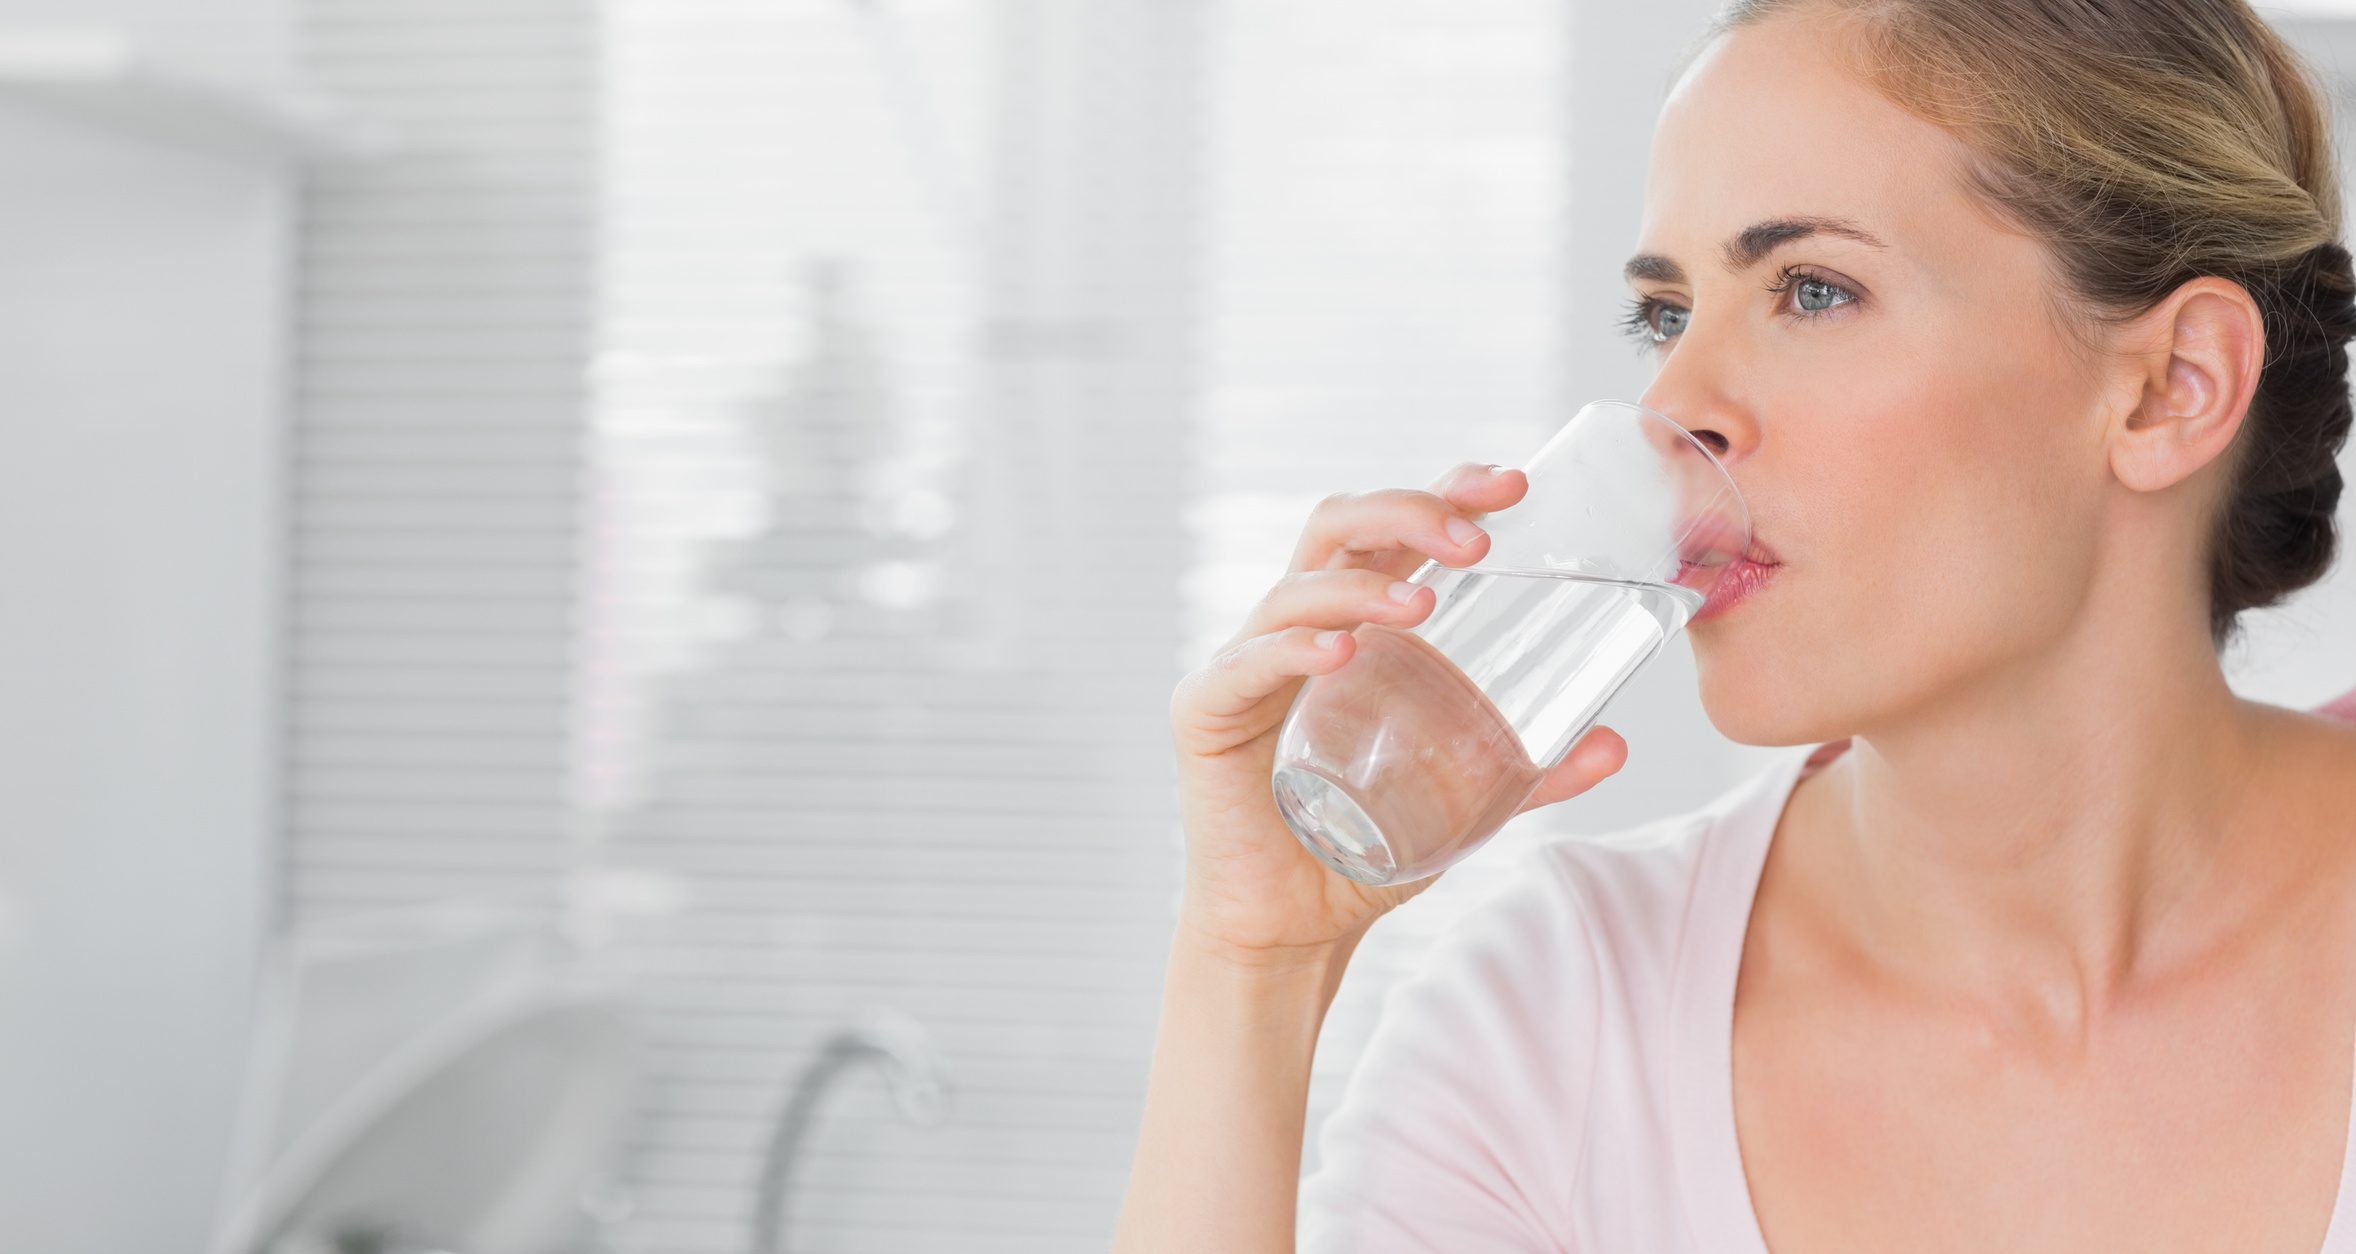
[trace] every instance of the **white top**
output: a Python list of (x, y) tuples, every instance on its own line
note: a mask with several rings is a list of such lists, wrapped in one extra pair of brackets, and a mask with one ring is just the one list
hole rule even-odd
[[(1543, 836), (1521, 851), (1509, 882), (1439, 934), (1421, 967), (1391, 990), (1336, 1106), (1319, 1131), (1317, 1167), (1299, 1187), (1299, 1254), (1534, 1254), (1538, 1251), (1767, 1254), (1740, 1160), (1733, 1110), (1731, 1048), (1735, 983), (1751, 906), (1768, 845), (1794, 784), (1846, 747), (1846, 741), (1794, 749), (1703, 807), (1606, 837)], [(2356, 1254), (2356, 1156), (2346, 1151), (2322, 1254)]]

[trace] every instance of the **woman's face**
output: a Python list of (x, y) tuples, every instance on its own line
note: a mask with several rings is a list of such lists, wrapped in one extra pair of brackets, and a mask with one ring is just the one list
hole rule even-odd
[(2039, 244), (2002, 226), (1966, 199), (1955, 140), (1843, 71), (1814, 18), (1781, 18), (1719, 38), (1688, 70), (1666, 103), (1654, 139), (1631, 289), (1647, 305), (1635, 333), (1659, 367), (1643, 401), (1701, 436), (1724, 460), (1751, 509), (1756, 539), (1782, 562), (1768, 586), (1728, 612), (1690, 627), (1706, 708), (1720, 731), (1742, 744), (1793, 744), (1841, 738), (2047, 647), (2078, 618), (2105, 493), (2104, 414), (2095, 373), (2065, 346), (2044, 298), (2052, 282)]

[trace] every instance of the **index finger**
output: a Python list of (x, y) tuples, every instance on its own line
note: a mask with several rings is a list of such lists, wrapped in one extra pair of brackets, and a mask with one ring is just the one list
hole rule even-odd
[(1495, 510), (1509, 507), (1521, 498), (1528, 486), (1526, 473), (1516, 468), (1467, 464), (1453, 469), (1434, 482), (1431, 491), (1463, 509), (1476, 520)]
[[(1525, 474), (1467, 462), (1442, 475), (1431, 490), (1391, 489), (1365, 493), (1342, 493), (1321, 503), (1302, 535), (1288, 569), (1292, 571), (1328, 570), (1353, 567), (1372, 569), (1403, 579), (1421, 566), (1427, 553), (1438, 559), (1442, 553), (1469, 555), (1469, 546), (1439, 531), (1439, 519), (1461, 515), (1472, 521), (1518, 500), (1528, 484)], [(1422, 544), (1402, 532), (1391, 512), (1402, 499), (1414, 501), (1416, 512), (1429, 515), (1428, 543)]]

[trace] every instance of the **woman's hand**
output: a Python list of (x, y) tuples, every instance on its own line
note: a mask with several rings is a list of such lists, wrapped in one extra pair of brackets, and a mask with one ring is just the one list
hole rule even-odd
[[(1490, 543), (1475, 521), (1520, 499), (1528, 487), (1526, 474), (1467, 463), (1444, 475), (1431, 491), (1396, 489), (1334, 494), (1316, 505), (1304, 528), (1288, 572), (1254, 607), (1235, 636), (1177, 686), (1170, 704), (1188, 852), (1181, 925), (1220, 955), (1255, 965), (1314, 960), (1357, 939), (1379, 916), (1428, 887), (1437, 876), (1393, 886), (1366, 887), (1335, 873), (1302, 847), (1277, 810), (1270, 781), (1279, 729), (1306, 677), (1338, 670), (1355, 655), (1354, 627), (1370, 621), (1404, 629), (1421, 622), (1437, 602), (1432, 589), (1417, 585), (1402, 604), (1390, 592), (1429, 557), (1457, 567), (1478, 561)], [(1612, 729), (1598, 725), (1573, 748), (1517, 813), (1579, 795), (1625, 762), (1626, 745)], [(1318, 641), (1320, 632), (1336, 632), (1329, 646)]]

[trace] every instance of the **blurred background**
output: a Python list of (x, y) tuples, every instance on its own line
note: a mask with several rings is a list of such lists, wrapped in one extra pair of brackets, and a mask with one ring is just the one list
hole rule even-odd
[[(1612, 334), (1653, 120), (1676, 60), (1711, 12), (1701, 0), (1286, 0), (0, 0), (0, 761), (14, 818), (0, 829), (0, 1245), (87, 1254), (187, 1251), (1082, 1251), (1106, 1246), (1133, 1148), (1181, 867), (1166, 702), (1283, 569), (1306, 511), (1331, 490), (1425, 485), (1455, 462), (1520, 460), (1589, 397), (1640, 395), (1650, 367)], [(1681, 637), (1607, 711), (1633, 761), (1593, 793), (1518, 823), (1374, 932), (1328, 1018), (1311, 1092), (1311, 1145), (1387, 985), (1538, 825), (1600, 833), (1700, 803), (1765, 759), (1708, 726)], [(2245, 693), (2310, 706), (2356, 683), (2356, 580), (2345, 561), (2330, 581), (2258, 620), (2230, 664)], [(2347, 94), (2356, 66), (2356, 4), (2267, 9)]]

